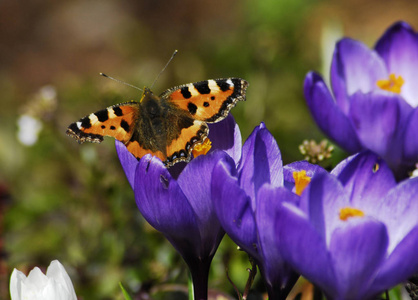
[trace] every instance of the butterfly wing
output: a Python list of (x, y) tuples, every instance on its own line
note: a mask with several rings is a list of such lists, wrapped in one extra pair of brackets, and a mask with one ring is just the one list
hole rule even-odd
[(178, 124), (185, 124), (176, 127), (172, 126), (168, 128), (167, 133), (166, 160), (162, 162), (167, 166), (172, 166), (176, 163), (182, 161), (190, 161), (193, 149), (197, 144), (201, 144), (206, 138), (209, 132), (209, 128), (205, 122), (191, 119), (186, 115), (180, 115), (177, 116)]
[(245, 80), (238, 78), (229, 78), (225, 79), (221, 79), (209, 80), (182, 85), (168, 90), (159, 96), (175, 105), (182, 110), (187, 112), (194, 119), (210, 123), (215, 123), (225, 118), (238, 101), (245, 101), (245, 95), (248, 84)]
[(126, 144), (131, 138), (133, 134), (136, 122), (138, 118), (140, 106), (138, 102), (128, 102), (126, 103), (118, 104), (91, 114), (70, 125), (67, 130), (66, 134), (76, 139), (80, 144), (86, 141), (99, 143), (103, 141), (103, 136), (110, 136)]

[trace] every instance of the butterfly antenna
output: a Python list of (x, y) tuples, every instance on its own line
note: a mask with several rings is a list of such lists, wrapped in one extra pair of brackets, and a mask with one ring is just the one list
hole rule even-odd
[(144, 92), (144, 90), (140, 88), (125, 82), (120, 80), (107, 75), (103, 73), (100, 73), (100, 75), (107, 78), (123, 84), (131, 87), (141, 91)]
[(165, 70), (170, 63), (178, 52), (178, 50), (175, 50), (172, 55), (170, 59), (168, 61), (164, 67), (155, 79), (150, 88), (151, 90), (152, 88), (157, 81), (161, 75)]

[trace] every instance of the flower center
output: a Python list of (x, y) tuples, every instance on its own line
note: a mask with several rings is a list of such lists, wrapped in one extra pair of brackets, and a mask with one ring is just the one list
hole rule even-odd
[(293, 173), (293, 177), (295, 181), (295, 193), (300, 196), (305, 189), (308, 185), (310, 183), (311, 179), (310, 177), (306, 175), (306, 170), (303, 170), (299, 171), (294, 171)]
[(401, 76), (398, 76), (396, 79), (396, 75), (392, 73), (389, 75), (389, 79), (382, 79), (377, 81), (377, 86), (382, 89), (388, 91), (395, 93), (400, 94), (402, 85), (403, 85), (405, 81), (404, 80)]
[(340, 220), (345, 221), (348, 219), (352, 217), (362, 217), (364, 216), (364, 212), (356, 208), (349, 207), (345, 207), (341, 209), (340, 208), (340, 212), (339, 216)]
[(211, 148), (211, 141), (208, 139), (210, 138), (206, 138), (203, 143), (199, 144), (197, 144), (194, 148), (192, 152), (195, 158), (200, 155), (206, 155)]

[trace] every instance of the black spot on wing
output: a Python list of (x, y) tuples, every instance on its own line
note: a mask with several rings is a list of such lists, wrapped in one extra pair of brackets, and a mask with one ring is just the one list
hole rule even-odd
[(191, 98), (192, 95), (191, 94), (188, 87), (186, 86), (185, 86), (181, 88), (180, 91), (184, 98), (187, 99)]
[(110, 126), (111, 131), (112, 130), (115, 130), (116, 128), (116, 127), (112, 125), (113, 126)]
[(77, 125), (76, 123), (72, 123), (68, 128), (70, 130), (74, 132), (75, 133), (81, 132), (80, 131), (80, 130)]
[(128, 122), (124, 120), (122, 120), (120, 124), (123, 129), (128, 133), (130, 128)]
[(204, 107), (209, 107), (209, 102), (205, 102), (203, 103)]
[(197, 107), (194, 103), (190, 102), (189, 102), (187, 106), (189, 111), (192, 115), (195, 115), (197, 111)]
[(201, 94), (209, 94), (211, 91), (208, 84), (208, 81), (200, 81), (202, 82), (195, 83), (193, 84), (197, 91)]
[(191, 147), (191, 146), (190, 142), (187, 142), (186, 145), (185, 149), (187, 150), (185, 151), (189, 151)]
[(114, 114), (117, 116), (122, 116), (123, 114), (122, 109), (119, 107), (113, 107)]
[(108, 120), (109, 116), (108, 115), (108, 110), (106, 109), (104, 109), (99, 111), (95, 113), (94, 113), (97, 117), (100, 122), (104, 122)]
[(91, 127), (91, 122), (89, 117), (87, 116), (80, 120), (81, 122), (81, 126), (86, 129)]
[(101, 128), (104, 129), (107, 127), (105, 125), (101, 125)]
[(217, 79), (216, 82), (218, 86), (221, 90), (222, 91), (224, 92), (229, 90), (230, 89), (230, 85), (227, 83), (227, 79)]

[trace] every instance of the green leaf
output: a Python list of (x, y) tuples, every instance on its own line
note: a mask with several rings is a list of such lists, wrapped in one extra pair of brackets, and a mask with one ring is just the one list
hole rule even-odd
[(125, 300), (132, 300), (132, 299), (126, 290), (123, 286), (121, 282), (119, 282), (119, 285), (121, 289), (124, 296)]
[(189, 272), (188, 281), (188, 299), (190, 300), (194, 300), (194, 294), (192, 278), (190, 273)]

